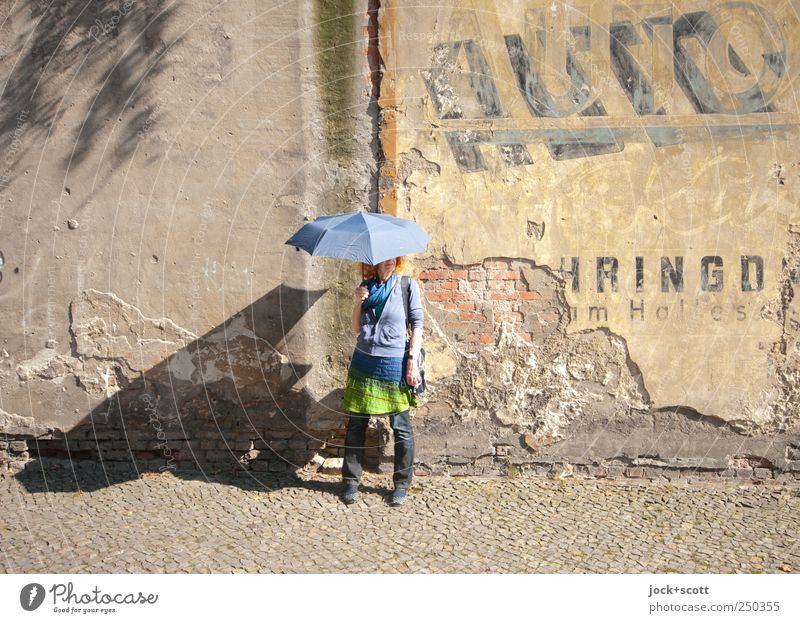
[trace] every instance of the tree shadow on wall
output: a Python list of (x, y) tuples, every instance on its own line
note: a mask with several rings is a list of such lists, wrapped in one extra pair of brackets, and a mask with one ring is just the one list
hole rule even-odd
[[(278, 482), (297, 482), (292, 473), (307, 463), (344, 423), (345, 416), (338, 411), (342, 393), (336, 391), (316, 401), (301, 384), (312, 365), (293, 361), (287, 357), (287, 336), (326, 290), (308, 291), (280, 285), (198, 339), (164, 319), (148, 319), (113, 295), (89, 290), (71, 304), (72, 351), (85, 370), (73, 370), (79, 383), (90, 393), (114, 393), (69, 431), (55, 431), (27, 442), (34, 458), (16, 477), (30, 491), (61, 491), (92, 490), (139, 477), (142, 472), (170, 471), (178, 477), (235, 483), (245, 488), (274, 488)], [(136, 347), (127, 353), (122, 345), (133, 343)], [(326, 488), (325, 484), (308, 485)]]
[(41, 1), (15, 4), (5, 24), (30, 24), (30, 29), (17, 34), (5, 33), (12, 49), (5, 52), (7, 57), (16, 59), (3, 87), (0, 105), (4, 113), (0, 121), (0, 134), (16, 142), (13, 159), (17, 161), (41, 139), (42, 143), (70, 104), (70, 90), (79, 91), (70, 81), (79, 73), (98, 77), (95, 96), (88, 101), (80, 124), (74, 128), (74, 149), (66, 158), (65, 165), (76, 165), (83, 161), (109, 121), (118, 118), (124, 110), (139, 109), (135, 115), (126, 115), (125, 122), (110, 125), (120, 137), (115, 157), (122, 161), (133, 153), (138, 133), (152, 112), (143, 104), (149, 99), (148, 80), (163, 71), (162, 58), (169, 45), (163, 40), (165, 30), (175, 11), (175, 3), (163, 0), (104, 2), (87, 2), (83, 0), (60, 0), (55, 2)]

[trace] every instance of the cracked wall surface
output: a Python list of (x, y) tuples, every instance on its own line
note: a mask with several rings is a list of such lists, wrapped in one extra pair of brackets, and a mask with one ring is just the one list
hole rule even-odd
[[(434, 382), (423, 427), (452, 450), (463, 470), (492, 470), (511, 456), (516, 463), (572, 463), (624, 471), (662, 468), (740, 470), (797, 468), (788, 456), (798, 437), (795, 286), (800, 278), (796, 229), (800, 180), (795, 155), (800, 135), (795, 86), (800, 59), (798, 14), (792, 6), (693, 0), (659, 4), (627, 2), (562, 3), (539, 0), (445, 2), (429, 7), (395, 0), (383, 4), (382, 52), (386, 67), (381, 97), (384, 122), (381, 137), (393, 159), (383, 166), (382, 209), (415, 219), (434, 236), (429, 255), (417, 261), (433, 328), (431, 372)], [(438, 418), (465, 429), (460, 440), (446, 440)], [(426, 460), (436, 465), (436, 443), (428, 442)]]

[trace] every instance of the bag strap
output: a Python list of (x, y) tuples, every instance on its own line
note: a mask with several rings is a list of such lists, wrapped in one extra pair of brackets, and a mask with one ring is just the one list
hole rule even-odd
[(410, 295), (411, 281), (408, 276), (401, 276), (401, 286), (405, 312), (406, 316), (406, 326), (408, 331), (410, 324)]

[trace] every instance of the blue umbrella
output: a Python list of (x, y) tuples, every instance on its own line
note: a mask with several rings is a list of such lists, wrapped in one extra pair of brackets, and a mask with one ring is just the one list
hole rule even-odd
[(371, 265), (375, 265), (385, 260), (425, 250), (431, 237), (415, 222), (385, 214), (358, 212), (331, 216), (322, 216), (305, 225), (288, 240), (286, 244), (302, 249), (315, 256), (322, 256), (362, 262)]

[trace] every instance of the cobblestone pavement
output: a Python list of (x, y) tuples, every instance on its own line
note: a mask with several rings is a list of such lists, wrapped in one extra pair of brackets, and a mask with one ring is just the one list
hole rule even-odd
[(391, 479), (381, 475), (367, 475), (357, 504), (347, 507), (338, 500), (339, 484), (333, 475), (265, 480), (241, 479), (209, 482), (200, 475), (150, 474), (109, 484), (99, 472), (80, 473), (80, 491), (71, 470), (63, 470), (58, 475), (35, 472), (0, 479), (0, 571), (7, 572), (681, 572), (719, 572), (780, 573), (800, 570), (800, 502), (797, 487), (727, 483), (678, 484), (632, 481), (556, 480), (538, 479), (418, 478), (404, 507), (390, 508), (382, 500)]

